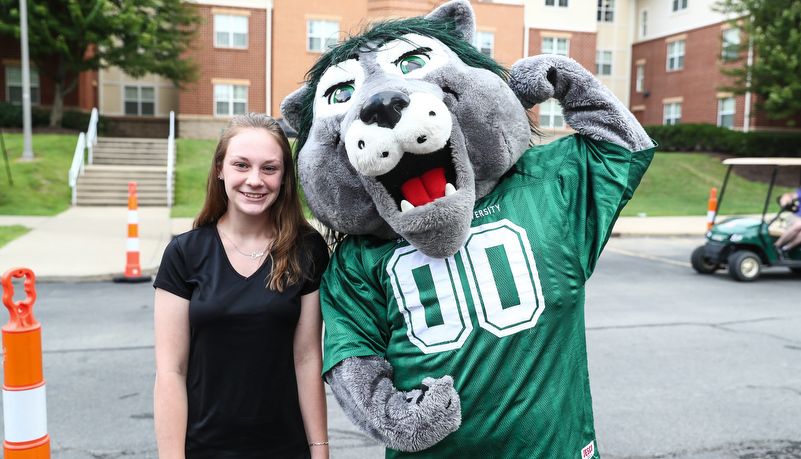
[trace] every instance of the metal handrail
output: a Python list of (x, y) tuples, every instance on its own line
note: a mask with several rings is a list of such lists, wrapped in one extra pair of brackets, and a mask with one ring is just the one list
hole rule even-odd
[(72, 204), (74, 207), (77, 203), (77, 182), (78, 176), (83, 174), (84, 170), (84, 152), (86, 148), (86, 133), (81, 132), (76, 146), (71, 168), (69, 171), (69, 185), (72, 189)]
[(87, 129), (86, 136), (86, 145), (88, 148), (88, 164), (91, 165), (93, 164), (93, 146), (97, 144), (97, 134), (98, 112), (97, 108), (93, 108), (91, 112), (90, 120), (89, 125)]
[(167, 203), (168, 207), (173, 207), (173, 193), (172, 178), (174, 169), (175, 157), (175, 120), (174, 111), (170, 111), (170, 124), (168, 142), (167, 178)]

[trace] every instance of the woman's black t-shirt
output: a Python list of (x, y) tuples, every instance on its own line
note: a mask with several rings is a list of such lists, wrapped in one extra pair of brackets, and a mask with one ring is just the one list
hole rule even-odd
[(263, 458), (267, 457), (308, 458), (309, 450), (299, 407), (293, 355), (293, 337), (300, 313), (300, 296), (317, 290), (329, 257), (325, 241), (316, 231), (303, 235), (306, 256), (301, 250), (300, 259), (307, 277), (280, 293), (267, 288), (266, 281), (271, 266), (269, 257), (254, 274), (246, 278), (236, 272), (229, 262), (214, 224), (190, 230), (174, 238), (165, 250), (154, 286), (189, 300), (190, 350), (187, 374), (188, 416), (186, 448), (187, 458)]

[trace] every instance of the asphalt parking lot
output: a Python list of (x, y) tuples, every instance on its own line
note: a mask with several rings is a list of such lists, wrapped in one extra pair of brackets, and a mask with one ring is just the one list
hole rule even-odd
[[(612, 238), (587, 286), (586, 327), (598, 446), (602, 457), (610, 459), (680, 458), (687, 459), (752, 459), (801, 458), (801, 306), (797, 300), (800, 281), (785, 270), (766, 271), (756, 283), (736, 283), (724, 273), (698, 275), (689, 266), (689, 255), (701, 238)], [(148, 284), (87, 283), (38, 283), (34, 315), (42, 325), (44, 373), (47, 381), (47, 413), (53, 458), (157, 458), (153, 422), (152, 394), (154, 373), (152, 316), (153, 288)], [(359, 459), (383, 457), (382, 448), (355, 429), (329, 396), (329, 420), (332, 459)]]

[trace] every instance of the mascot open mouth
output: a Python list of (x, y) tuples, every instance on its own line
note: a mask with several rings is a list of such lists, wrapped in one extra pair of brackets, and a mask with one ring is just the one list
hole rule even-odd
[(449, 140), (442, 149), (426, 154), (419, 154), (405, 153), (394, 169), (376, 178), (385, 188), (389, 194), (395, 201), (399, 209), (403, 212), (449, 195), (456, 191), (454, 184), (456, 180), (456, 175)]

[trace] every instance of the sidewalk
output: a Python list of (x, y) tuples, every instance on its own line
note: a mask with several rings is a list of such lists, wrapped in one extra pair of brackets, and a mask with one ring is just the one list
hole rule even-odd
[[(0, 216), (0, 226), (22, 225), (32, 230), (0, 248), (0, 275), (10, 268), (23, 267), (33, 270), (37, 281), (104, 281), (124, 276), (126, 260), (127, 218), (128, 207), (73, 207), (53, 217)], [(156, 274), (164, 248), (173, 236), (191, 229), (192, 218), (170, 218), (168, 207), (139, 207), (138, 212), (139, 221), (140, 265), (144, 276)], [(706, 229), (706, 215), (689, 217), (621, 217), (613, 230), (613, 237), (662, 236), (702, 237)]]

